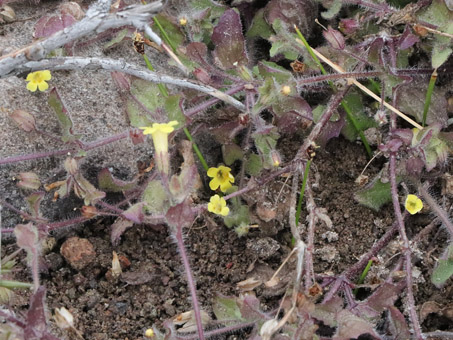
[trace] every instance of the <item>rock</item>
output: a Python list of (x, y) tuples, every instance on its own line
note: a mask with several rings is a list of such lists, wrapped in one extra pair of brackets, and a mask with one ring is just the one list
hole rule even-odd
[(96, 255), (94, 248), (91, 242), (86, 239), (84, 239), (77, 237), (71, 237), (62, 244), (60, 251), (61, 254), (66, 260), (74, 269), (79, 270), (83, 269), (95, 259)]

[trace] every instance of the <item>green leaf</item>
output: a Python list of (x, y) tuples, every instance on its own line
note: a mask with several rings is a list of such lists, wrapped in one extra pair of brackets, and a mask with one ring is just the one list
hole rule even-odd
[(350, 93), (352, 94), (347, 95), (344, 100), (350, 109), (352, 114), (356, 120), (358, 125), (358, 129), (355, 128), (351, 121), (348, 118), (345, 125), (341, 131), (342, 135), (347, 139), (351, 141), (355, 141), (358, 136), (358, 130), (363, 131), (367, 130), (369, 128), (378, 126), (377, 122), (373, 118), (369, 117), (365, 112), (365, 108), (362, 101), (362, 96), (355, 93)]
[(341, 9), (342, 5), (342, 1), (340, 0), (334, 0), (330, 5), (330, 6), (327, 11), (321, 13), (321, 16), (325, 19), (329, 20), (333, 18), (338, 14)]
[(79, 172), (74, 175), (74, 177), (76, 184), (74, 184), (74, 191), (76, 195), (80, 198), (84, 199), (84, 204), (88, 206), (95, 203), (99, 200), (105, 198), (105, 192), (98, 190), (86, 179), (83, 176), (80, 172)]
[(163, 112), (157, 109), (164, 106), (165, 99), (159, 90), (157, 85), (153, 83), (139, 79), (134, 79), (131, 84), (130, 93), (131, 95), (126, 104), (126, 109), (131, 125), (137, 127), (150, 126), (153, 122), (164, 121)]
[(445, 0), (433, 0), (431, 4), (425, 9), (419, 11), (417, 17), (418, 21), (423, 21), (439, 27), (453, 20), (453, 12), (449, 10), (445, 4)]
[(437, 266), (434, 270), (432, 276), (432, 283), (437, 285), (444, 284), (453, 274), (453, 259), (448, 259), (450, 260), (439, 260)]
[(33, 217), (37, 217), (38, 218), (42, 217), (40, 210), (40, 205), (46, 193), (42, 192), (36, 192), (26, 197), (26, 201), (28, 206), (28, 210), (29, 210)]
[(244, 159), (243, 158), (243, 151), (241, 147), (240, 147), (236, 144), (225, 144), (227, 145), (222, 145), (222, 149), (223, 159), (226, 165), (232, 165), (235, 161)]
[(137, 180), (129, 181), (125, 181), (115, 178), (110, 171), (106, 167), (99, 172), (98, 179), (98, 184), (100, 188), (112, 192), (122, 192), (130, 190), (137, 186)]
[(213, 307), (213, 311), (218, 321), (229, 320), (243, 320), (242, 315), (241, 317), (241, 312), (238, 306), (235, 298), (219, 297), (214, 299)]
[(263, 168), (263, 163), (261, 157), (258, 155), (253, 153), (249, 155), (245, 164), (245, 171), (249, 174), (253, 176), (258, 176)]
[(262, 156), (264, 168), (269, 169), (274, 167), (273, 163), (271, 153), (275, 149), (279, 135), (277, 132), (272, 132), (272, 131), (266, 134), (254, 133), (252, 136), (255, 142), (255, 145)]
[(231, 209), (229, 215), (224, 218), (224, 222), (226, 226), (230, 228), (234, 226), (239, 226), (245, 224), (250, 224), (250, 218), (249, 209), (247, 205), (240, 205)]
[[(452, 48), (452, 43), (450, 38), (438, 35), (436, 35), (436, 39), (433, 45), (432, 54), (432, 67), (437, 68), (441, 66), (449, 57), (453, 51)], [(449, 34), (453, 34), (453, 23), (450, 22), (438, 28), (439, 31), (444, 32)]]
[(133, 33), (130, 28), (124, 28), (124, 29), (116, 33), (114, 37), (109, 41), (105, 44), (104, 44), (103, 48), (106, 50), (113, 47), (117, 45), (127, 38), (132, 38), (133, 34)]
[(180, 128), (184, 126), (186, 120), (181, 108), (181, 95), (179, 94), (175, 94), (177, 95), (172, 95), (165, 98), (165, 102), (164, 105), (166, 113), (167, 113), (168, 121), (177, 121), (178, 125), (174, 126), (175, 130)]
[(433, 284), (441, 285), (447, 281), (453, 274), (453, 243), (450, 243), (446, 250), (446, 259), (440, 259), (436, 268), (434, 269), (431, 280)]
[(379, 178), (371, 183), (368, 187), (358, 192), (354, 196), (355, 200), (361, 204), (374, 210), (377, 211), (384, 205), (392, 201), (391, 194), (391, 188), (390, 183), (382, 183)]
[(168, 198), (167, 193), (160, 180), (154, 180), (149, 182), (147, 186), (142, 195), (142, 200), (146, 203), (145, 210), (149, 213), (162, 213), (165, 209), (168, 204)]
[(266, 39), (268, 39), (274, 32), (271, 27), (265, 19), (264, 16), (264, 9), (260, 9), (255, 15), (253, 19), (252, 23), (246, 35), (248, 38), (259, 37)]
[[(160, 13), (155, 16), (161, 25), (163, 29), (167, 34), (169, 38), (176, 47), (181, 46), (185, 40), (185, 34), (181, 30), (179, 25), (170, 17), (164, 14)], [(159, 32), (159, 27), (154, 23), (152, 27), (155, 32)]]
[(62, 136), (61, 138), (63, 142), (72, 142), (79, 139), (81, 135), (74, 135), (72, 130), (73, 124), (68, 112), (61, 98), (58, 93), (56, 88), (53, 88), (49, 94), (48, 102), (49, 106), (53, 109), (56, 115), (62, 130)]

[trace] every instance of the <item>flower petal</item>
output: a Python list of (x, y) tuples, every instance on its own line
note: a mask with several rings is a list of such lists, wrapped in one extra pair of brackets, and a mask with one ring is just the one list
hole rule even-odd
[(229, 213), (229, 208), (227, 207), (223, 207), (220, 213), (220, 215), (227, 216)]
[(45, 81), (47, 81), (51, 79), (51, 74), (49, 70), (43, 70), (41, 73), (42, 79)]
[(214, 178), (210, 181), (209, 185), (212, 191), (213, 190), (217, 190), (217, 189), (220, 185), (219, 180), (218, 182), (217, 178)]
[(38, 83), (38, 87), (41, 92), (42, 92), (48, 89), (49, 86), (48, 85), (45, 81), (41, 81), (43, 82)]
[(37, 90), (37, 84), (34, 82), (29, 82), (26, 87), (29, 91), (34, 92)]
[(210, 177), (216, 177), (217, 175), (218, 169), (213, 167), (212, 167), (208, 169), (207, 174)]

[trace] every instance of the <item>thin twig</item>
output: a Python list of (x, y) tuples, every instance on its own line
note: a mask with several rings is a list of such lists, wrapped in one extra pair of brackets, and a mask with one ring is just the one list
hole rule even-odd
[(10, 75), (16, 75), (41, 70), (95, 70), (102, 69), (108, 71), (116, 71), (128, 74), (151, 82), (168, 84), (193, 89), (207, 94), (217, 98), (235, 107), (241, 111), (245, 111), (245, 107), (241, 102), (209, 85), (201, 84), (194, 81), (170, 76), (151, 71), (125, 62), (124, 60), (118, 60), (106, 58), (86, 57), (56, 57), (58, 58), (44, 59), (37, 61), (31, 61), (17, 67)]

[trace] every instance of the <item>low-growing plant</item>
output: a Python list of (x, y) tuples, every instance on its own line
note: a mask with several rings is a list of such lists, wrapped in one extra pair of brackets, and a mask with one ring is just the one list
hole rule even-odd
[[(1, 158), (0, 165), (60, 156), (65, 176), (46, 185), (35, 170), (17, 173), (17, 185), (25, 194), (26, 212), (10, 203), (3, 191), (0, 205), (18, 214), (25, 222), (2, 230), (2, 234), (13, 233), (18, 247), (25, 250), (33, 281), (33, 291), (26, 319), (0, 310), (7, 327), (0, 339), (57, 339), (50, 333), (45, 310), (45, 289), (39, 277), (43, 242), (50, 232), (102, 217), (115, 218), (111, 228), (111, 242), (118, 245), (126, 230), (138, 224), (165, 224), (177, 246), (191, 296), (192, 310), (164, 322), (162, 328), (152, 324), (143, 336), (154, 339), (204, 339), (243, 330), (249, 339), (353, 339), (365, 334), (377, 339), (424, 339), (414, 295), (413, 261), (416, 237), (408, 238), (406, 220), (428, 206), (447, 231), (448, 239), (432, 273), (432, 284), (443, 285), (453, 274), (453, 226), (445, 209), (432, 197), (428, 188), (436, 184), (433, 173), (446, 168), (453, 141), (449, 128), (445, 87), (451, 73), (453, 13), (442, 0), (406, 4), (359, 0), (351, 1), (271, 0), (258, 10), (251, 1), (236, 0), (231, 7), (208, 0), (191, 0), (175, 10), (160, 13), (162, 2), (123, 7), (123, 3), (98, 0), (85, 12), (76, 2), (60, 6), (58, 14), (47, 15), (36, 22), (34, 36), (40, 40), (0, 58), (0, 78), (23, 76), (28, 90), (46, 98), (60, 126), (59, 136), (46, 130), (29, 110), (17, 109), (9, 115), (23, 133), (35, 133), (60, 143), (60, 149)], [(201, 308), (184, 236), (197, 218), (210, 215), (220, 226), (233, 227), (239, 237), (246, 237), (251, 228), (255, 228), (250, 202), (244, 197), (283, 175), (291, 179), (287, 225), (291, 234), (295, 268), (278, 305), (265, 311), (258, 296), (250, 292), (258, 286), (275, 287), (279, 271), (267, 282), (249, 280), (247, 293), (232, 297), (218, 296), (211, 305), (216, 322)], [(360, 142), (371, 163), (376, 156), (384, 166), (371, 182), (362, 173), (354, 199), (363, 206), (377, 211), (391, 203), (396, 221), (352, 267), (338, 274), (315, 273), (315, 239), (320, 225), (333, 226), (328, 212), (316, 202), (314, 168), (319, 150), (340, 134), (352, 143)], [(87, 73), (97, 69), (109, 72), (120, 94), (130, 128), (99, 140), (85, 142), (84, 131), (76, 131), (66, 99), (52, 83), (62, 70)], [(98, 171), (96, 180), (81, 167), (94, 149), (126, 139), (137, 145), (152, 141), (153, 163), (129, 180), (119, 179), (108, 167)], [(386, 279), (359, 300), (359, 292), (372, 260), (399, 234), (400, 256)], [(124, 60), (77, 56), (85, 46), (102, 41), (105, 50), (127, 42), (143, 59), (144, 65), (136, 65)], [(82, 201), (79, 216), (55, 221), (41, 214), (41, 204), (51, 195), (55, 201), (75, 197)], [(219, 145), (217, 155), (208, 155), (198, 142), (202, 133), (210, 133)], [(148, 57), (150, 45), (168, 62), (168, 68), (157, 72)], [(287, 137), (302, 141), (290, 159), (278, 143)], [(56, 311), (57, 324), (76, 331), (67, 309)], [(320, 29), (314, 26), (320, 9), (323, 23), (337, 26)], [(10, 288), (3, 276), (9, 268), (2, 262), (0, 287)], [(397, 308), (397, 301), (405, 291), (404, 309)], [(369, 131), (377, 131), (379, 139), (371, 144)], [(394, 274), (404, 269), (406, 274), (400, 280)], [(430, 55), (431, 67), (420, 61)], [(95, 33), (95, 39), (80, 41)], [(436, 84), (437, 76), (446, 78)], [(382, 327), (383, 314), (388, 322)]]

